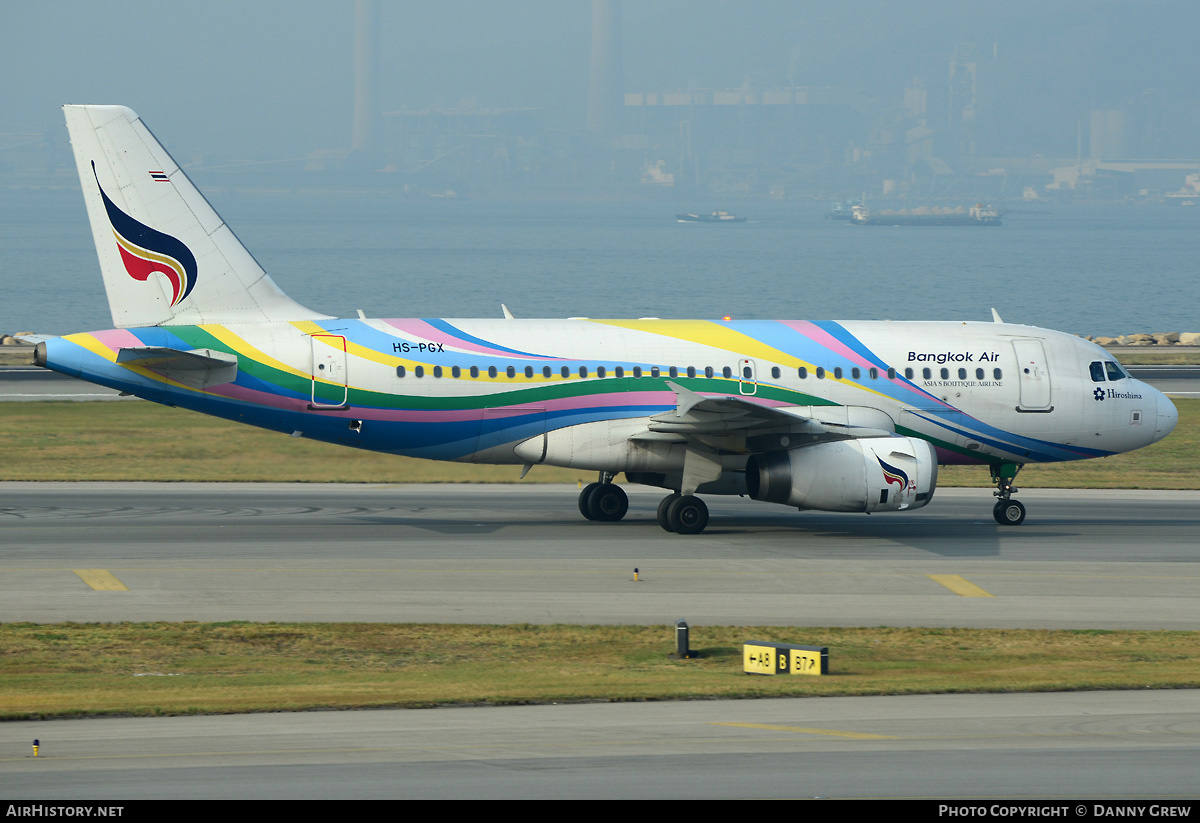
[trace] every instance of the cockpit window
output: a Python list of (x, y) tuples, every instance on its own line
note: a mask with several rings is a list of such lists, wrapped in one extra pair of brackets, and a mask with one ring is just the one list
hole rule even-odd
[(1112, 361), (1105, 361), (1104, 364), (1107, 370), (1108, 380), (1113, 381), (1122, 379), (1128, 376), (1123, 371), (1118, 364)]
[(1105, 382), (1105, 376), (1103, 364), (1099, 361), (1090, 362), (1090, 369), (1091, 379), (1095, 382)]

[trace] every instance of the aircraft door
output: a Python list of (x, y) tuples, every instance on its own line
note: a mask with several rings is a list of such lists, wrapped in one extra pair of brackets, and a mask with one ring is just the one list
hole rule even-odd
[(311, 339), (311, 373), (312, 385), (310, 409), (337, 409), (346, 407), (348, 396), (346, 340), (344, 336), (331, 334), (312, 334)]
[(1016, 354), (1020, 392), (1020, 404), (1017, 410), (1028, 412), (1052, 412), (1051, 399), (1051, 385), (1046, 358), (1042, 342), (1036, 339), (1014, 339), (1012, 344)]
[(737, 366), (739, 382), (739, 390), (741, 395), (751, 396), (756, 394), (757, 389), (755, 361), (748, 359), (740, 359)]

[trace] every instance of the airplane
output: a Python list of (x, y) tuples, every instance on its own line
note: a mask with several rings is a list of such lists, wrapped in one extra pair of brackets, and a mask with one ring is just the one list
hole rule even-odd
[(975, 322), (609, 319), (514, 319), (506, 307), (502, 319), (400, 319), (338, 318), (307, 309), (278, 288), (133, 110), (121, 106), (67, 105), (64, 111), (115, 328), (43, 339), (35, 348), (36, 364), (142, 398), (300, 437), (393, 454), (440, 460), (523, 466), (551, 465), (598, 472), (578, 497), (579, 512), (588, 520), (612, 523), (625, 517), (629, 499), (615, 478), (668, 490), (657, 509), (657, 521), (666, 531), (693, 535), (706, 529), (710, 515), (700, 494), (736, 494), (804, 510), (868, 513), (917, 510), (933, 500), (940, 464), (986, 465), (996, 488), (993, 515), (999, 525), (1018, 526), (1027, 515), (1012, 483), (1023, 465), (1106, 457), (1152, 444), (1173, 431), (1178, 411), (1162, 393), (1129, 375), (1105, 349), (1070, 334), (1000, 321)]

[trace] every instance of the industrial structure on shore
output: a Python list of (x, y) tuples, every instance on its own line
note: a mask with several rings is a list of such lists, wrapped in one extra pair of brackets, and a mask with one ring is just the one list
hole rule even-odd
[[(592, 1), (589, 75), (579, 83), (579, 112), (587, 112), (573, 128), (561, 128), (561, 115), (534, 106), (498, 107), (474, 103), (437, 107), (400, 107), (396, 78), (381, 74), (380, 8), (376, 0), (355, 0), (354, 119), (343, 146), (311, 150), (304, 159), (256, 163), (217, 157), (189, 167), (213, 188), (371, 188), (423, 197), (453, 198), (471, 195), (632, 196), (710, 195), (715, 198), (832, 199), (867, 193), (871, 198), (956, 203), (1052, 199), (1154, 200), (1186, 206), (1200, 201), (1200, 159), (1168, 156), (1182, 144), (1163, 140), (1162, 113), (1170, 104), (1153, 89), (1122, 105), (1097, 105), (1079, 118), (1074, 156), (1012, 151), (999, 137), (1001, 60), (997, 45), (947, 41), (945, 68), (893, 84), (891, 95), (865, 92), (852, 85), (759, 85), (731, 76), (726, 87), (649, 89), (628, 87), (623, 72), (622, 28), (641, 25), (641, 9), (612, 0)], [(56, 172), (70, 169), (59, 135), (0, 135), (0, 188), (36, 184), (49, 168)], [(42, 155), (57, 152), (52, 163)]]

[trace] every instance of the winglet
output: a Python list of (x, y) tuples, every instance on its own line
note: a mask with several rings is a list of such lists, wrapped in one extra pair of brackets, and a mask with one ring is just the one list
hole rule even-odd
[(1004, 322), (1001, 318), (996, 309), (991, 307), (991, 313), (993, 318), (993, 322), (999, 324)]
[(501, 306), (503, 313), (505, 319), (510, 320), (514, 319), (513, 315), (505, 304), (502, 303)]

